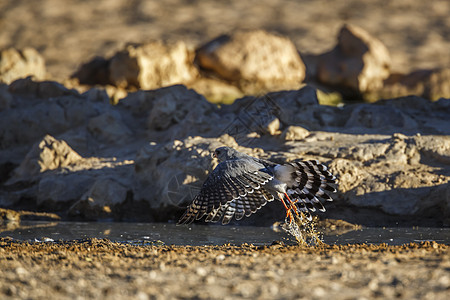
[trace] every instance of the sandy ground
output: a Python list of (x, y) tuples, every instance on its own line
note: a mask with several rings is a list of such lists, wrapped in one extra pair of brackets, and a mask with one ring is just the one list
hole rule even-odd
[[(250, 245), (236, 246), (178, 247), (145, 245), (137, 246), (114, 243), (103, 240), (90, 240), (73, 242), (28, 244), (0, 238), (0, 298), (25, 299), (73, 299), (77, 298), (114, 299), (227, 299), (242, 298), (257, 299), (368, 299), (375, 298), (426, 299), (448, 299), (450, 292), (450, 246), (435, 243), (415, 244), (403, 246), (369, 246), (365, 245), (324, 247), (319, 249), (277, 245), (258, 248)], [(183, 40), (193, 47), (210, 40), (220, 34), (242, 29), (263, 28), (289, 36), (302, 53), (321, 53), (335, 46), (338, 29), (346, 22), (360, 26), (384, 42), (392, 55), (392, 70), (406, 72), (419, 68), (450, 67), (450, 2), (446, 0), (423, 1), (419, 0), (366, 0), (333, 1), (317, 0), (293, 1), (253, 0), (249, 1), (177, 0), (163, 1), (125, 0), (102, 0), (94, 1), (72, 0), (0, 0), (0, 48), (33, 46), (45, 57), (50, 79), (62, 81), (68, 77), (83, 63), (96, 55), (109, 56), (129, 42), (143, 42), (156, 39)]]
[(256, 247), (252, 245), (233, 246), (229, 245), (196, 247), (137, 245), (122, 244), (96, 239), (72, 242), (42, 243), (17, 242), (5, 238), (0, 240), (0, 298), (6, 297), (28, 299), (76, 299), (76, 297), (102, 299), (233, 299), (237, 298), (258, 299), (367, 299), (377, 298), (392, 299), (448, 299), (450, 288), (450, 246), (430, 242), (400, 246), (373, 245), (326, 246), (318, 248), (278, 245)]
[(126, 42), (143, 42), (156, 39), (173, 40), (182, 40), (193, 46), (204, 43), (221, 34), (241, 29), (265, 29), (283, 34), (290, 38), (302, 53), (321, 53), (335, 46), (338, 29), (346, 22), (360, 26), (381, 40), (388, 48), (392, 56), (392, 70), (405, 72), (418, 68), (450, 67), (450, 2), (446, 0), (423, 1), (419, 0), (365, 0), (334, 1), (318, 0), (290, 1), (254, 0), (249, 1), (179, 0), (162, 1), (128, 0), (101, 0), (95, 1), (73, 0), (6, 0), (0, 2), (0, 48), (34, 46), (45, 58), (51, 79), (62, 81), (75, 71), (79, 65), (97, 55), (108, 56), (121, 49)]

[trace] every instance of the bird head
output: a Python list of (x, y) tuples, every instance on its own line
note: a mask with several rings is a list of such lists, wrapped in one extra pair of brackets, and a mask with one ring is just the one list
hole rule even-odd
[(227, 160), (233, 159), (238, 157), (240, 153), (234, 149), (229, 147), (219, 147), (213, 152), (212, 156), (218, 159), (220, 163), (221, 162)]

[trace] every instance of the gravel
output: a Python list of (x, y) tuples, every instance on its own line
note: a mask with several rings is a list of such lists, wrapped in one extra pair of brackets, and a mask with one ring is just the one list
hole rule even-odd
[(105, 239), (47, 242), (20, 242), (3, 237), (0, 241), (0, 298), (27, 299), (73, 299), (77, 298), (94, 299), (233, 299), (240, 298), (263, 299), (322, 299), (332, 297), (336, 299), (398, 298), (403, 299), (448, 299), (450, 287), (450, 246), (433, 242), (413, 243), (400, 246), (358, 244), (354, 245), (330, 246), (326, 245), (315, 248), (276, 244), (269, 246), (255, 246), (250, 244), (211, 246), (160, 246), (152, 244), (136, 245), (112, 242)]

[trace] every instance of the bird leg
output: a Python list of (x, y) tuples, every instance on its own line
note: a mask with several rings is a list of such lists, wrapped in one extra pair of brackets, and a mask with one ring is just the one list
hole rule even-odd
[(286, 218), (289, 217), (289, 220), (291, 224), (293, 220), (293, 219), (292, 215), (291, 210), (286, 204), (283, 198), (283, 195), (281, 194), (279, 194), (280, 201), (281, 201), (283, 205), (286, 210)]
[(287, 193), (284, 193), (284, 194), (286, 197), (290, 205), (289, 210), (291, 210), (292, 209), (295, 213), (298, 218), (299, 216), (299, 212), (297, 206), (294, 204), (298, 201), (297, 200), (294, 202), (290, 199)]

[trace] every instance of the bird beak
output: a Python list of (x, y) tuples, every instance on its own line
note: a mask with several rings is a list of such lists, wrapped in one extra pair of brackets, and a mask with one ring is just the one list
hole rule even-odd
[(214, 158), (218, 158), (217, 157), (215, 150), (212, 154), (213, 159)]

